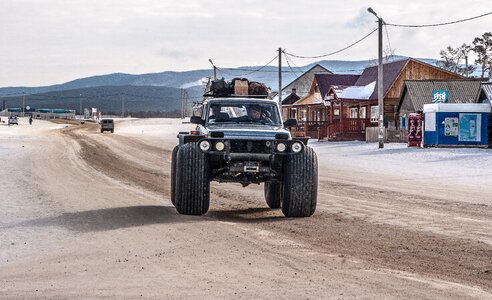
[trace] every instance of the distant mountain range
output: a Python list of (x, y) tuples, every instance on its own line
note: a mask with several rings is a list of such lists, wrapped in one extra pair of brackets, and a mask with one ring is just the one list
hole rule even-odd
[[(56, 85), (37, 87), (6, 87), (0, 88), (0, 98), (7, 107), (22, 107), (22, 97), (26, 98), (25, 105), (40, 108), (63, 108), (79, 110), (81, 97), (84, 107), (97, 107), (102, 111), (121, 112), (121, 106), (122, 98), (126, 99), (125, 109), (127, 112), (168, 111), (181, 110), (181, 89), (186, 89), (191, 104), (192, 100), (198, 100), (202, 94), (204, 80), (212, 75), (212, 69), (208, 70), (194, 70), (182, 72), (167, 71), (159, 73), (154, 73), (135, 75), (131, 74), (117, 73), (87, 77)], [(283, 87), (287, 85), (304, 72), (318, 64), (337, 74), (360, 74), (365, 67), (376, 64), (376, 60), (350, 61), (325, 60), (302, 66), (282, 66)], [(256, 66), (247, 66), (234, 68), (222, 68), (218, 70), (218, 78), (223, 77), (227, 80), (237, 77), (245, 77), (250, 80), (263, 82), (274, 91), (278, 90), (278, 68), (273, 66), (263, 68)], [(424, 62), (435, 65), (438, 61), (434, 59), (418, 59)], [(391, 61), (406, 58), (402, 56), (392, 56)]]

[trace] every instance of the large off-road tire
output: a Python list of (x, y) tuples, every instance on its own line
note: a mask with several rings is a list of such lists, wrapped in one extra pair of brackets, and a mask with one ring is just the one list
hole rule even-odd
[(171, 162), (170, 184), (170, 195), (172, 204), (175, 206), (175, 198), (176, 178), (176, 171), (177, 155), (179, 147), (179, 145), (176, 145), (172, 151)]
[(318, 167), (316, 154), (310, 147), (306, 146), (303, 152), (287, 157), (284, 162), (283, 168), (282, 199), (281, 204), (283, 214), (288, 217), (309, 217), (315, 212), (317, 201), (318, 175)]
[(282, 186), (281, 182), (265, 182), (264, 185), (264, 189), (265, 199), (268, 206), (273, 209), (282, 207), (281, 206), (282, 190)]
[(175, 200), (175, 207), (180, 214), (191, 215), (203, 215), (208, 211), (209, 205), (210, 190), (209, 171), (209, 160), (206, 154), (200, 150), (196, 143), (190, 143), (180, 146), (177, 154), (176, 173)]

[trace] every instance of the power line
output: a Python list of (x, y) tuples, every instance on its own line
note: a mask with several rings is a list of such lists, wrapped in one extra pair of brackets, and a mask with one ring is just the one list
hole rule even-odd
[(236, 75), (223, 71), (223, 69), (218, 67), (216, 67), (218, 70), (225, 74), (233, 76), (240, 77), (246, 76), (260, 71), (269, 65), (276, 59), (278, 58), (278, 55), (277, 55), (267, 63), (261, 67), (252, 71), (240, 75)]
[(293, 57), (299, 58), (312, 59), (325, 57), (333, 55), (339, 53), (348, 49), (352, 47), (361, 42), (368, 37), (378, 30), (378, 28), (376, 28), (360, 39), (353, 43), (341, 49), (327, 54), (315, 56), (307, 57), (309, 56), (303, 56), (295, 55), (290, 53), (284, 52), (284, 53), (289, 55)]
[(387, 26), (384, 26), (386, 34), (387, 41), (388, 43), (390, 53), (392, 50), (392, 49), (389, 36), (387, 28)]
[(386, 23), (385, 21), (385, 25), (399, 27), (409, 27), (413, 28), (430, 27), (434, 27), (447, 25), (459, 23), (483, 17), (492, 14), (492, 11), (487, 13), (480, 15), (464, 19), (448, 22), (432, 24), (409, 25), (407, 24), (398, 24)]
[[(298, 67), (294, 61), (289, 55), (285, 54), (285, 50), (284, 53), (288, 62), (290, 61), (290, 63), (292, 63), (297, 69), (300, 73), (304, 73), (307, 71), (302, 70), (299, 66)], [(295, 72), (294, 73), (295, 75)]]
[(296, 80), (299, 76), (292, 68), (289, 61), (289, 56), (287, 55), (285, 55), (287, 64), (288, 64), (288, 66), (291, 70), (296, 78)]

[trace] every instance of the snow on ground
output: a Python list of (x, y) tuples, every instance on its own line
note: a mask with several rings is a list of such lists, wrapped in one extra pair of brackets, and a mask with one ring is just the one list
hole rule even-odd
[[(408, 148), (406, 144), (392, 143), (386, 143), (384, 149), (378, 149), (378, 143), (352, 142), (319, 142), (311, 140), (309, 144), (317, 152), (320, 169), (331, 170), (332, 175), (338, 172), (355, 172), (361, 175), (361, 180), (372, 180), (376, 183), (380, 180), (385, 180), (387, 184), (392, 181), (406, 181), (415, 184), (434, 184), (443, 187), (469, 189), (477, 191), (492, 192), (492, 149), (466, 148)], [(177, 141), (176, 135), (180, 131), (188, 131), (194, 129), (196, 125), (188, 123), (189, 119), (115, 119), (115, 134), (139, 137), (160, 142), (166, 141), (170, 148), (169, 141)], [(35, 130), (55, 130), (66, 126), (51, 123), (47, 121), (35, 120), (33, 125), (29, 127), (27, 118), (19, 118), (19, 125), (8, 126), (0, 123), (0, 154), (3, 159), (9, 158), (11, 147), (2, 147), (2, 143), (8, 140), (22, 140), (36, 138)]]
[[(353, 142), (319, 142), (312, 140), (308, 143), (317, 152), (320, 168), (329, 169), (337, 171), (358, 172), (370, 176), (387, 179), (404, 180), (411, 182), (423, 182), (440, 185), (444, 187), (461, 185), (467, 188), (478, 189), (492, 189), (492, 149), (468, 148), (409, 148), (406, 144), (396, 143), (386, 143), (383, 149), (379, 149), (377, 143)], [(163, 139), (173, 139), (177, 141), (176, 136), (179, 131), (188, 131), (195, 128), (194, 124), (186, 123), (189, 119), (134, 119), (117, 121), (117, 133), (123, 135), (142, 136)]]
[(314, 148), (318, 155), (319, 162), (321, 167), (343, 169), (356, 169), (361, 171), (398, 177), (409, 177), (414, 176), (426, 180), (431, 180), (438, 184), (442, 184), (449, 180), (476, 186), (485, 185), (492, 186), (492, 150), (476, 148), (421, 148), (409, 147), (405, 144), (399, 143), (386, 143), (383, 149), (379, 149), (377, 143), (353, 142), (316, 142), (310, 141), (309, 145)]

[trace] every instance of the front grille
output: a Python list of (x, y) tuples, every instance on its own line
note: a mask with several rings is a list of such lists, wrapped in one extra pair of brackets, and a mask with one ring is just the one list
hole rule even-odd
[(230, 142), (231, 144), (230, 152), (233, 153), (271, 153), (270, 148), (266, 146), (267, 141), (242, 141), (234, 140)]

